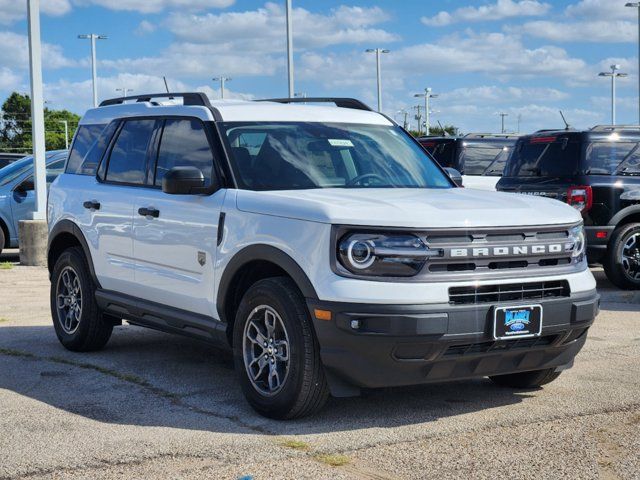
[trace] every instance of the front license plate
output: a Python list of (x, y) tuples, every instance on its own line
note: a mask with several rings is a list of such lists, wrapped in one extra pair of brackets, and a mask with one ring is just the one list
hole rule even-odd
[(498, 340), (539, 336), (542, 328), (542, 305), (528, 305), (526, 306), (504, 307), (496, 307), (494, 310), (494, 338)]

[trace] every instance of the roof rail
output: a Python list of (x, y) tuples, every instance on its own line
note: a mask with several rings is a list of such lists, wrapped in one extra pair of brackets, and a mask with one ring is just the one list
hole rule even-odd
[(640, 125), (596, 125), (589, 130), (594, 131), (605, 131), (626, 130), (640, 130)]
[(539, 133), (554, 132), (575, 132), (575, 130), (573, 129), (566, 130), (566, 129), (559, 128), (555, 128), (553, 129), (541, 129), (536, 131), (531, 134), (532, 135)]
[(359, 100), (352, 98), (326, 97), (298, 97), (294, 98), (276, 98), (255, 100), (262, 102), (291, 103), (333, 103), (338, 107), (355, 109), (360, 110), (373, 111), (370, 107)]
[(181, 98), (183, 99), (183, 105), (192, 106), (205, 106), (209, 107), (210, 103), (208, 97), (203, 92), (184, 92), (182, 93), (162, 93), (120, 97), (102, 101), (99, 106), (101, 107), (121, 104), (127, 101), (146, 102), (150, 102), (156, 98), (166, 98), (170, 99)]
[(487, 137), (502, 138), (516, 138), (520, 136), (520, 134), (512, 133), (468, 133), (464, 135), (463, 134), (462, 138), (483, 138)]

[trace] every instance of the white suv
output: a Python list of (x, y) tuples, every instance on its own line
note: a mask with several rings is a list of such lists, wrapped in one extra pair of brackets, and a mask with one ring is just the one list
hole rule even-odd
[[(276, 418), (292, 418), (316, 412), (328, 397), (356, 395), (363, 388), (416, 384), (488, 376), (498, 384), (516, 388), (538, 386), (551, 381), (572, 364), (597, 313), (599, 301), (594, 280), (585, 262), (582, 220), (577, 210), (554, 200), (459, 188), (410, 135), (388, 118), (351, 99), (281, 99), (262, 102), (210, 102), (202, 93), (137, 96), (106, 101), (82, 117), (66, 168), (50, 189), (48, 206), (52, 317), (57, 335), (64, 347), (77, 351), (97, 350), (106, 344), (114, 326), (123, 322), (194, 337), (233, 349), (237, 372), (247, 400), (259, 413)], [(331, 100), (336, 106), (317, 105)]]

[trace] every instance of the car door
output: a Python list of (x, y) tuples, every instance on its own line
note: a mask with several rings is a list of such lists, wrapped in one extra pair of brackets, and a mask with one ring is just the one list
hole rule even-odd
[[(84, 185), (82, 197), (77, 200), (82, 203), (86, 217), (82, 219), (81, 226), (93, 250), (93, 260), (97, 276), (104, 289), (135, 295), (133, 247), (133, 214), (136, 198), (141, 188), (145, 187), (147, 180), (149, 149), (153, 142), (160, 122), (153, 119), (129, 119), (124, 121), (118, 127), (115, 137), (100, 164), (96, 177), (91, 178), (83, 175), (68, 175), (80, 179), (91, 179), (90, 184)], [(103, 137), (111, 134), (103, 132)]]
[(167, 194), (162, 191), (162, 178), (172, 167), (183, 166), (197, 167), (204, 174), (206, 187), (217, 184), (213, 150), (205, 124), (197, 118), (167, 118), (157, 140), (157, 160), (154, 167), (149, 170), (150, 187), (139, 190), (134, 209), (133, 229), (135, 266), (136, 296), (149, 301), (208, 316), (217, 316), (214, 305), (214, 268), (218, 223), (225, 190), (218, 190), (209, 195), (177, 195)]

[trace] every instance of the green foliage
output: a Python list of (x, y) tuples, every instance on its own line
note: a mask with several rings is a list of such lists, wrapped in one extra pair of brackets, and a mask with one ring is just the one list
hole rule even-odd
[[(0, 151), (23, 153), (30, 153), (32, 148), (31, 98), (27, 95), (14, 92), (3, 102), (0, 123)], [(80, 116), (66, 110), (52, 110), (45, 107), (44, 111), (45, 123), (45, 145), (47, 150), (65, 149), (65, 126), (63, 121), (67, 121), (68, 129), (68, 138), (70, 142), (77, 127)]]
[[(459, 135), (458, 128), (452, 125), (445, 125), (443, 129), (438, 125), (436, 126), (430, 126), (430, 136), (454, 136)], [(419, 132), (411, 129), (410, 133), (415, 137), (425, 136), (425, 131)], [(446, 131), (446, 135), (442, 134)]]

